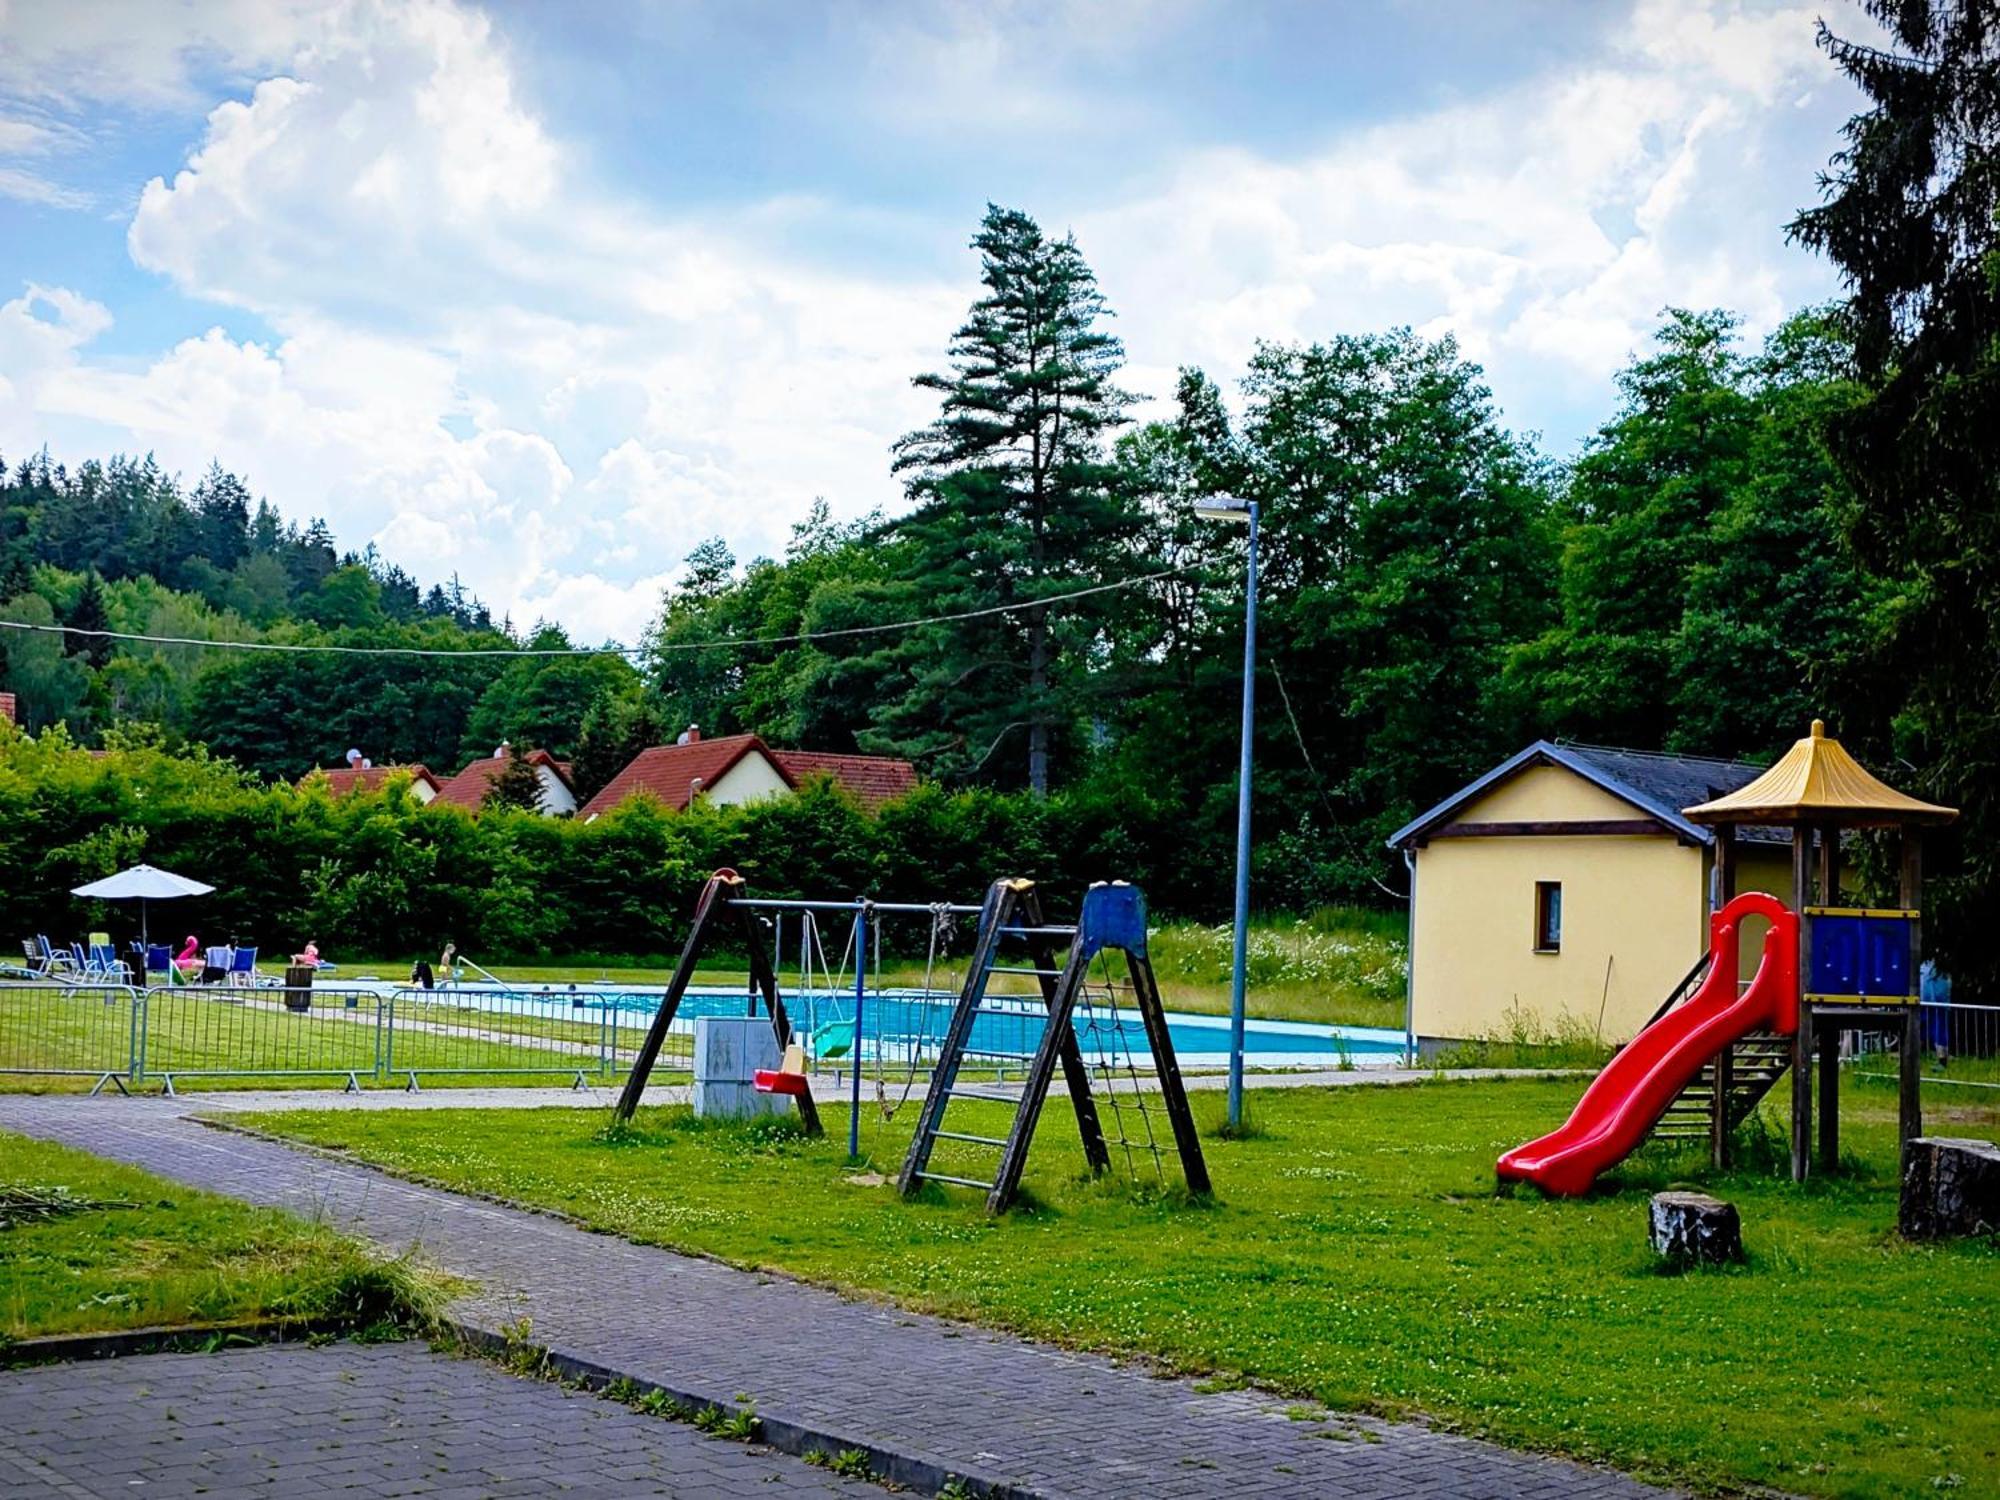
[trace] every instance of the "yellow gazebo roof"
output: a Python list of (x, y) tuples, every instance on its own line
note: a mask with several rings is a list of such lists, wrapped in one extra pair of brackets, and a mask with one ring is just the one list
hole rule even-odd
[(1865, 770), (1836, 740), (1826, 737), (1824, 723), (1814, 719), (1809, 736), (1798, 741), (1781, 759), (1755, 780), (1731, 794), (1682, 810), (1686, 818), (1700, 824), (1813, 825), (1865, 826), (1939, 824), (1955, 819), (1958, 810), (1924, 802), (1894, 790)]

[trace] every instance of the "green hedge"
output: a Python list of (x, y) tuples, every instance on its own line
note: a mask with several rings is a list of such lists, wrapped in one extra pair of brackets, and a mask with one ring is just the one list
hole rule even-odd
[(276, 957), (314, 938), (328, 955), (433, 956), (446, 940), (485, 962), (582, 953), (653, 956), (677, 950), (702, 879), (716, 867), (735, 867), (764, 895), (976, 900), (996, 875), (1025, 875), (1041, 882), (1060, 911), (1093, 879), (1126, 878), (1147, 887), (1162, 910), (1194, 904), (1170, 811), (1084, 792), (1049, 799), (925, 786), (869, 817), (830, 782), (812, 781), (794, 797), (675, 815), (642, 798), (588, 824), (496, 808), (474, 818), (457, 809), (419, 806), (401, 781), (369, 794), (331, 798), (322, 785), (265, 787), (225, 760), (167, 752), (136, 734), (89, 753), (56, 728), (34, 739), (0, 728), (0, 935), (10, 943), (43, 931), (60, 941), (93, 928), (136, 936), (136, 910), (75, 899), (69, 889), (142, 859), (217, 887), (212, 897), (154, 907), (154, 940), (241, 938)]

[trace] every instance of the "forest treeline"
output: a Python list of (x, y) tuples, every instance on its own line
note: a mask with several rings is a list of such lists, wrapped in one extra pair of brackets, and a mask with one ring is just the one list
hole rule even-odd
[[(1256, 501), (1262, 517), (1256, 776), (1256, 886), (1261, 902), (1300, 907), (1401, 889), (1385, 834), (1528, 739), (1546, 737), (1769, 760), (1819, 718), (1895, 782), (1968, 812), (1938, 846), (1930, 932), (1961, 973), (1991, 972), (1970, 918), (2000, 900), (2000, 724), (2000, 459), (2000, 301), (1994, 183), (2000, 67), (1979, 6), (1874, 4), (1901, 53), (1824, 43), (1873, 101), (1792, 236), (1828, 256), (1849, 292), (1749, 342), (1728, 310), (1674, 308), (1617, 378), (1602, 425), (1560, 461), (1511, 426), (1456, 343), (1396, 329), (1259, 345), (1237, 390), (1184, 369), (1165, 415), (1137, 421), (1108, 307), (1080, 247), (1013, 209), (991, 207), (974, 236), (983, 290), (920, 387), (936, 396), (936, 418), (891, 447), (904, 505), (852, 522), (818, 504), (779, 557), (738, 560), (719, 539), (695, 545), (637, 654), (509, 663), (215, 652), (7, 634), (5, 672), (32, 725), (65, 720), (81, 738), (138, 719), (266, 777), (291, 778), (357, 744), (378, 760), (455, 764), (506, 739), (575, 756), (587, 793), (634, 751), (690, 723), (800, 747), (903, 754), (940, 785), (1048, 800), (1058, 850), (1067, 807), (1113, 811), (1132, 857), (1190, 916), (1220, 911), (1229, 890), (1245, 533), (1198, 519), (1197, 503), (1223, 496)], [(186, 494), (147, 461), (60, 468), (38, 457), (0, 475), (0, 614), (179, 635), (354, 643), (567, 645), (551, 624), (515, 631), (449, 585), (428, 590), (373, 554), (338, 556), (321, 525), (294, 532), (219, 469)]]

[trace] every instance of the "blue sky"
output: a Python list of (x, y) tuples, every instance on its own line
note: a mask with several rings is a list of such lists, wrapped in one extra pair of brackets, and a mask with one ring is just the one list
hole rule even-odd
[(1127, 386), (1161, 399), (1184, 363), (1232, 384), (1258, 339), (1296, 341), (1404, 324), (1455, 337), (1486, 371), (1507, 420), (1564, 456), (1611, 410), (1613, 376), (1670, 304), (1735, 308), (1751, 336), (1836, 287), (1828, 271), (1782, 237), (1857, 100), (1812, 46), (1814, 15), (1862, 31), (1852, 0), (1813, 6), (1746, 0), (1415, 0), (1338, 4), (1110, 0), (548, 3), (358, 0), (0, 0), (0, 456), (47, 446), (62, 459), (146, 450), (191, 476), (217, 457), (296, 517), (325, 515), (345, 545), (372, 541), (427, 580), (454, 570), (517, 621), (556, 617), (585, 638), (634, 637), (693, 544), (720, 533), (744, 556), (775, 550), (816, 495), (845, 515), (895, 503), (887, 446), (928, 412), (909, 375), (933, 366), (975, 286), (966, 240), (989, 199), (1076, 233), (1114, 308), (1131, 357)]

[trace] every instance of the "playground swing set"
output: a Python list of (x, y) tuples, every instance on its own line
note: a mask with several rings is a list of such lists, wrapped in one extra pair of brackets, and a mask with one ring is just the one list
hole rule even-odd
[[(1817, 1056), (1819, 1157), (1823, 1171), (1838, 1166), (1840, 1037), (1848, 1032), (1887, 1032), (1899, 1039), (1899, 1150), (1906, 1166), (1910, 1142), (1923, 1131), (1919, 1091), (1923, 1038), (1920, 1006), (1922, 829), (1952, 821), (1957, 810), (1912, 799), (1869, 774), (1815, 719), (1808, 734), (1761, 776), (1735, 792), (1683, 810), (1686, 819), (1716, 827), (1714, 910), (1707, 961), (1598, 1075), (1561, 1128), (1500, 1156), (1495, 1169), (1500, 1182), (1530, 1182), (1556, 1195), (1577, 1196), (1644, 1142), (1672, 1110), (1706, 1112), (1713, 1166), (1726, 1167), (1732, 1133), (1790, 1067), (1791, 1176), (1802, 1183), (1812, 1167), (1814, 1052)], [(1841, 835), (1845, 829), (1890, 830), (1898, 841), (1899, 906), (1877, 910), (1841, 905)], [(1737, 893), (1736, 830), (1743, 827), (1788, 827), (1792, 833), (1792, 903), (1758, 892)], [(1742, 924), (1753, 917), (1769, 921), (1760, 965), (1746, 988), (1738, 980)]]
[[(614, 1112), (618, 1122), (631, 1119), (703, 956), (731, 937), (749, 956), (749, 1015), (767, 1014), (782, 1062), (753, 1076), (757, 1090), (791, 1097), (807, 1134), (824, 1133), (807, 1069), (807, 1047), (796, 1032), (778, 978), (784, 917), (799, 914), (800, 991), (811, 991), (816, 968), (829, 997), (851, 973), (851, 1011), (812, 1028), (813, 1060), (846, 1055), (851, 1079), (848, 1155), (858, 1159), (867, 1007), (903, 1006), (919, 1025), (900, 1041), (909, 1049), (902, 1097), (893, 1107), (878, 1076), (877, 1101), (888, 1119), (908, 1100), (927, 1057), (931, 1079), (897, 1185), (906, 1198), (928, 1183), (981, 1190), (990, 1213), (1003, 1213), (1016, 1199), (1034, 1132), (1059, 1065), (1091, 1175), (1103, 1175), (1119, 1160), (1136, 1181), (1148, 1163), (1155, 1183), (1165, 1186), (1164, 1154), (1171, 1144), (1190, 1194), (1208, 1195), (1211, 1185), (1147, 948), (1146, 906), (1138, 888), (1114, 882), (1090, 886), (1075, 924), (1050, 923), (1030, 880), (995, 880), (980, 906), (753, 898), (740, 874), (716, 871), (702, 889), (688, 936)], [(868, 983), (871, 940), (884, 916), (928, 915), (931, 927), (923, 990), (895, 994)], [(955, 920), (976, 915), (978, 929), (932, 1058), (931, 1017), (944, 1009), (935, 983)], [(1002, 1136), (958, 1128), (950, 1107), (967, 1099), (1011, 1106), (1013, 1116)], [(853, 926), (838, 968), (827, 962), (818, 919), (850, 913)], [(991, 1175), (939, 1169), (932, 1158), (945, 1141), (953, 1152), (984, 1153)], [(1010, 1065), (1025, 1073), (1019, 1092), (964, 1080), (968, 1063), (975, 1076)], [(992, 988), (997, 975), (1030, 977), (1036, 993), (1004, 997)], [(1150, 1102), (1137, 1070), (1140, 1047), (1151, 1057), (1158, 1102)], [(889, 1029), (879, 1020), (871, 1043), (880, 1062)], [(1017, 1028), (1015, 1046), (1003, 1047), (1008, 1027)]]

